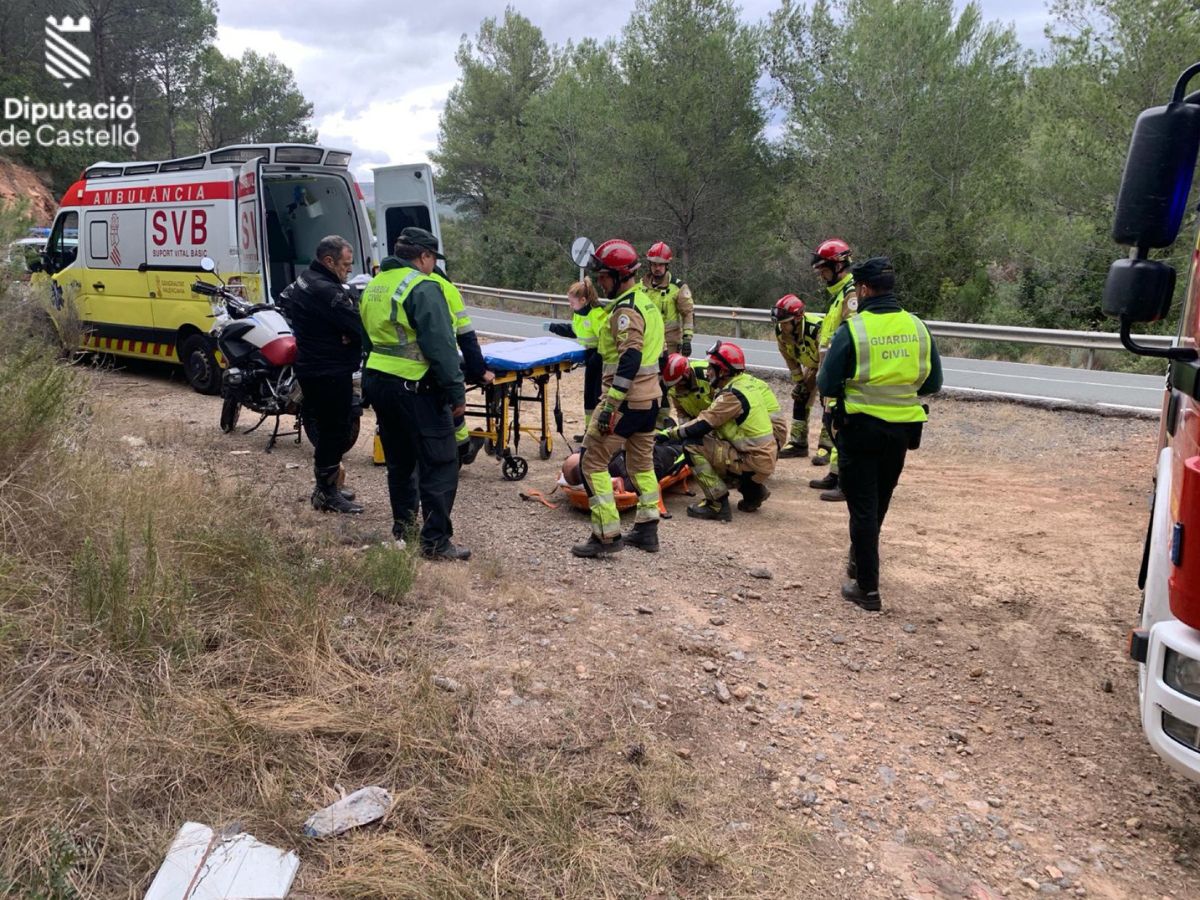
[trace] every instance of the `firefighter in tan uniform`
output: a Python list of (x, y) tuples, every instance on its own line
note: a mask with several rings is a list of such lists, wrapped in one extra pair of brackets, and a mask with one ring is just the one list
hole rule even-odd
[[(829, 309), (821, 324), (819, 339), (821, 357), (826, 353), (838, 328), (859, 310), (853, 279), (849, 271), (852, 261), (850, 245), (839, 238), (829, 238), (817, 247), (811, 258), (812, 269), (825, 284), (831, 299)], [(812, 459), (812, 465), (829, 465), (830, 471), (824, 478), (810, 480), (810, 487), (821, 490), (820, 499), (835, 502), (845, 502), (845, 496), (839, 485), (838, 453), (831, 436), (830, 425), (834, 416), (837, 400), (822, 397), (824, 411), (819, 442), (819, 451)]]
[[(658, 363), (663, 347), (663, 322), (656, 306), (643, 293), (635, 275), (639, 267), (637, 251), (626, 241), (615, 239), (604, 242), (594, 252), (591, 267), (597, 288), (610, 301), (605, 308), (605, 318), (597, 333), (597, 349), (603, 361), (603, 389), (607, 389), (584, 437), (581, 468), (589, 502), (592, 532), (587, 542), (572, 546), (573, 555), (590, 559), (620, 551), (626, 543), (648, 552), (658, 552), (659, 490), (653, 459), (655, 428), (661, 394)], [(613, 455), (624, 446), (626, 466), (638, 496), (634, 529), (623, 537), (608, 466)]]
[[(648, 271), (643, 282), (643, 288), (647, 296), (655, 303), (664, 320), (664, 350), (660, 365), (665, 365), (667, 355), (674, 353), (682, 354), (685, 358), (691, 356), (694, 327), (694, 303), (689, 286), (680, 279), (673, 276), (668, 268), (673, 256), (671, 248), (664, 242), (659, 241), (652, 245), (647, 252)], [(660, 403), (659, 424), (664, 425), (669, 413), (669, 405), (665, 386)]]
[(719, 340), (708, 353), (708, 379), (715, 392), (711, 405), (685, 424), (659, 432), (667, 440), (682, 439), (696, 477), (705, 495), (705, 500), (687, 508), (689, 517), (721, 521), (732, 520), (726, 479), (735, 476), (742, 496), (737, 508), (744, 512), (756, 512), (770, 495), (766, 482), (774, 472), (778, 447), (777, 434), (783, 427), (772, 420), (772, 405), (777, 413), (780, 405), (766, 382), (746, 373), (744, 353), (737, 345)]
[(680, 353), (687, 358), (691, 356), (694, 331), (694, 303), (689, 286), (680, 279), (672, 276), (668, 268), (673, 257), (672, 249), (664, 242), (660, 241), (652, 245), (647, 252), (648, 271), (644, 283), (645, 292), (658, 308), (663, 318), (664, 326), (664, 353)]
[(810, 414), (816, 398), (816, 380), (820, 362), (819, 341), (822, 318), (805, 311), (804, 301), (792, 293), (778, 299), (772, 311), (778, 348), (788, 367), (793, 385), (791, 396), (793, 401), (791, 429), (786, 443), (781, 446), (778, 458), (808, 457), (808, 429)]

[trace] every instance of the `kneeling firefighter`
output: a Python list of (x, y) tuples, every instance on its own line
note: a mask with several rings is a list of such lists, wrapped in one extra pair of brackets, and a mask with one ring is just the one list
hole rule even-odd
[(732, 519), (726, 477), (737, 476), (738, 488), (742, 495), (737, 508), (744, 512), (756, 512), (771, 493), (765, 484), (775, 467), (778, 446), (772, 414), (779, 406), (769, 386), (760, 379), (746, 373), (744, 352), (735, 344), (719, 340), (708, 352), (708, 380), (715, 392), (711, 405), (690, 421), (659, 433), (667, 440), (682, 439), (691, 465), (706, 499), (687, 508), (689, 517), (725, 521)]

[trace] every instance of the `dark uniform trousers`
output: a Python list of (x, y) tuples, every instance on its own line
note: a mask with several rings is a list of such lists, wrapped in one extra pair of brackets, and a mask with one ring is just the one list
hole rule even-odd
[(393, 517), (393, 534), (400, 539), (414, 525), (419, 504), (423, 517), (420, 539), (422, 549), (432, 552), (445, 549), (452, 535), (451, 513), (456, 495), (459, 469), (454, 427), (449, 403), (442, 392), (375, 370), (368, 369), (364, 374), (364, 395), (375, 411), (387, 467), (387, 478)]
[(864, 591), (877, 591), (879, 587), (879, 535), (891, 498), (904, 466), (907, 450), (919, 440), (921, 425), (917, 423), (892, 423), (864, 414), (848, 414), (836, 432), (836, 443), (840, 466), (839, 485), (845, 495), (849, 513), (849, 530), (859, 586)]
[(353, 374), (341, 374), (299, 378), (302, 395), (302, 415), (315, 426), (314, 464), (318, 469), (337, 467), (348, 448), (353, 408)]
[(584, 375), (584, 410), (588, 412), (594, 411), (599, 404), (602, 389), (603, 369), (603, 360), (598, 351), (592, 349), (585, 352)]

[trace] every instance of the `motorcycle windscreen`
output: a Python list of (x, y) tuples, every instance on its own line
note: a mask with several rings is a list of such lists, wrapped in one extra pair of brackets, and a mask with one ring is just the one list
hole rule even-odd
[(236, 186), (238, 246), (240, 269), (246, 299), (252, 303), (270, 302), (271, 295), (266, 268), (263, 264), (265, 256), (265, 214), (262, 199), (262, 167), (266, 159), (259, 157), (246, 163), (240, 168)]

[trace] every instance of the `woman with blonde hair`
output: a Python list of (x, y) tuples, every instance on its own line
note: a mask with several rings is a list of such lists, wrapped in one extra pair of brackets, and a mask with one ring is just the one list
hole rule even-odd
[[(597, 349), (599, 331), (604, 322), (605, 312), (599, 301), (590, 277), (585, 277), (583, 281), (574, 282), (567, 291), (567, 298), (573, 313), (571, 322), (553, 322), (544, 324), (543, 328), (559, 336), (576, 339), (585, 349), (584, 375), (584, 430), (586, 434), (594, 409), (598, 405), (601, 389), (603, 364)], [(574, 442), (580, 443), (584, 437), (580, 434), (573, 437)]]

